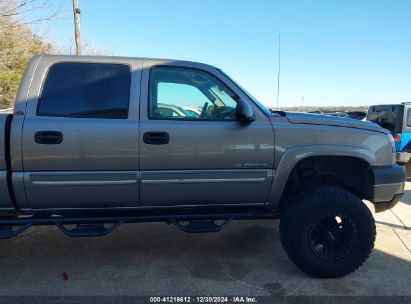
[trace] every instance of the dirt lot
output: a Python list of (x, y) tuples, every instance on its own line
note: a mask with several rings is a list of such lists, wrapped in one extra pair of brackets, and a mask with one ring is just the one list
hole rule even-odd
[[(354, 273), (341, 279), (321, 280), (311, 278), (300, 272), (290, 261), (282, 250), (278, 236), (278, 221), (240, 221), (230, 224), (223, 232), (215, 234), (186, 234), (174, 227), (162, 223), (125, 225), (106, 237), (69, 239), (54, 227), (33, 228), (17, 237), (0, 243), (0, 295), (162, 295), (166, 296), (199, 295), (209, 296), (226, 295), (244, 296), (275, 295), (411, 295), (411, 183), (408, 183), (406, 194), (402, 202), (390, 211), (376, 215), (378, 235), (375, 249), (366, 264)], [(68, 273), (68, 280), (63, 280), (63, 272)]]

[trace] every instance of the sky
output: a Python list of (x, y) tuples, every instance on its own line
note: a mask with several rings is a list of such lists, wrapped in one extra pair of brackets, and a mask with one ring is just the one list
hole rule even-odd
[[(112, 55), (177, 59), (195, 61), (210, 64), (220, 68), (266, 106), (277, 106), (277, 77), (279, 69), (279, 33), (281, 37), (281, 60), (279, 107), (309, 105), (322, 106), (365, 105), (411, 101), (411, 0), (210, 0), (196, 1), (192, 0), (79, 0), (81, 11), (81, 29), (84, 41), (92, 48), (99, 49)], [(60, 7), (61, 17), (46, 25), (35, 29), (60, 48), (65, 49), (73, 42), (73, 20), (71, 0), (53, 0)]]

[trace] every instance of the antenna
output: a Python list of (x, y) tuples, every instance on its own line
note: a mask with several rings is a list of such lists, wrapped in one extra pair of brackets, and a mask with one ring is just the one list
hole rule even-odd
[(280, 84), (280, 79), (281, 61), (281, 37), (279, 33), (278, 36), (278, 69), (277, 86), (277, 110), (279, 110), (279, 102)]

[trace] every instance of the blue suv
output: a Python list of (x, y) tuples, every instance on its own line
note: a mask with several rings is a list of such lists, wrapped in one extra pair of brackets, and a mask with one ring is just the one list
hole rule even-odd
[(407, 165), (407, 170), (408, 172), (409, 163), (411, 156), (411, 103), (402, 103), (400, 104), (374, 105), (369, 107), (367, 118), (370, 121), (378, 124), (382, 127), (387, 129), (392, 133), (395, 143), (397, 164)]

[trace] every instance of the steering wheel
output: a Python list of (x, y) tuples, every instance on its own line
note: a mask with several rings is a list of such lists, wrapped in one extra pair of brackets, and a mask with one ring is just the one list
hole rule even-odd
[(223, 107), (218, 107), (214, 109), (213, 113), (213, 117), (214, 116), (221, 119), (233, 119), (235, 115), (234, 114), (234, 109), (230, 107), (226, 106), (221, 106)]
[(230, 107), (226, 107), (226, 108), (223, 112), (222, 110), (223, 118), (226, 119), (234, 119), (235, 117), (235, 109), (234, 109)]
[(205, 117), (207, 113), (208, 105), (209, 105), (208, 102), (205, 102), (205, 103), (202, 108), (199, 118), (205, 118)]

